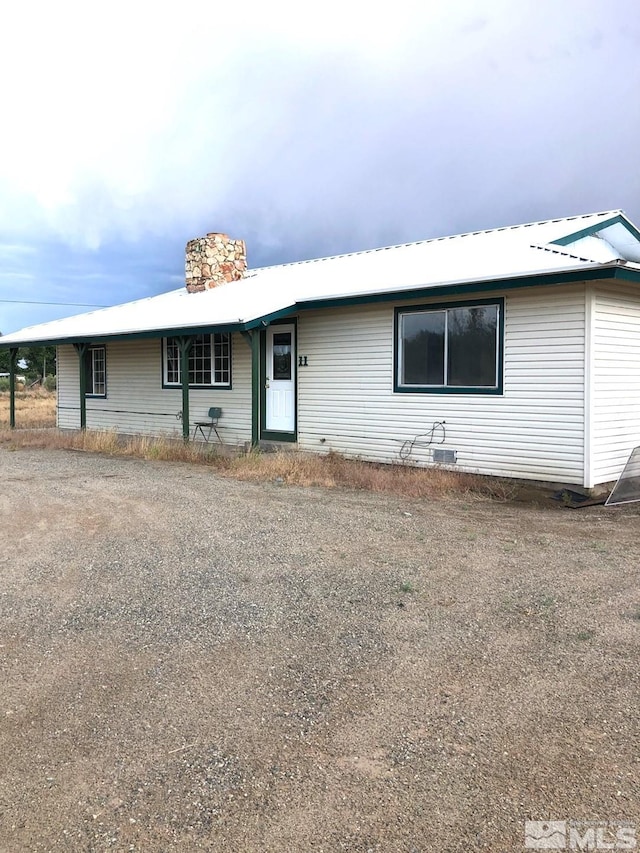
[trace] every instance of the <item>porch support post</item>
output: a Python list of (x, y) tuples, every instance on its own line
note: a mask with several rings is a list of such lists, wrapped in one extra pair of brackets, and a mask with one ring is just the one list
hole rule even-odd
[(80, 430), (86, 430), (86, 401), (87, 379), (87, 354), (89, 346), (86, 342), (74, 344), (78, 354), (79, 364), (79, 380), (80, 412)]
[(244, 330), (240, 333), (251, 350), (251, 368), (252, 388), (251, 411), (252, 415), (251, 420), (252, 425), (251, 442), (251, 447), (256, 449), (259, 445), (259, 427), (260, 405), (260, 329)]
[(181, 386), (182, 390), (182, 416), (183, 438), (185, 442), (189, 442), (190, 432), (189, 393), (189, 356), (193, 341), (191, 336), (179, 337)]
[(252, 448), (257, 448), (259, 444), (259, 426), (260, 404), (260, 332), (258, 328), (251, 331), (251, 358), (252, 368), (251, 372), (252, 382), (252, 433), (251, 442)]
[(10, 428), (15, 430), (15, 401), (16, 379), (16, 370), (18, 351), (18, 347), (12, 347), (9, 352), (10, 356)]

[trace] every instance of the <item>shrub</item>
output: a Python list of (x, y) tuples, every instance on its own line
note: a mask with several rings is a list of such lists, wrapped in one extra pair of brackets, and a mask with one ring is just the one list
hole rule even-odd
[[(0, 392), (10, 392), (10, 379), (6, 377), (0, 377)], [(17, 392), (24, 391), (25, 386), (24, 382), (16, 380), (15, 388)]]
[(43, 384), (46, 390), (51, 392), (55, 391), (57, 386), (56, 379), (56, 375), (49, 374), (44, 378)]

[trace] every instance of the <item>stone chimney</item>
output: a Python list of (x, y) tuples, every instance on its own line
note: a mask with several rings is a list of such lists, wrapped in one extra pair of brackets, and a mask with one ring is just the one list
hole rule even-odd
[(209, 233), (204, 237), (191, 240), (186, 244), (186, 261), (185, 266), (186, 288), (190, 293), (197, 292), (216, 287), (221, 284), (241, 279), (247, 267), (245, 241), (230, 239), (226, 234), (218, 233)]

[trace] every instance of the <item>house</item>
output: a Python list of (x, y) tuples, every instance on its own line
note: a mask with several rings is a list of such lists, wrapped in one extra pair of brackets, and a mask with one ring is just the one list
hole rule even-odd
[(191, 424), (213, 406), (221, 407), (220, 431), (226, 443), (256, 445), (262, 440), (292, 442), (305, 451), (334, 451), (372, 461), (451, 465), (465, 471), (570, 484), (590, 488), (616, 479), (640, 436), (640, 232), (621, 211), (610, 211), (471, 233), (321, 259), (247, 270), (244, 242), (214, 233), (187, 243), (186, 287), (161, 295), (27, 328), (0, 338), (0, 345), (57, 344), (59, 428), (116, 429), (124, 433), (190, 434)]

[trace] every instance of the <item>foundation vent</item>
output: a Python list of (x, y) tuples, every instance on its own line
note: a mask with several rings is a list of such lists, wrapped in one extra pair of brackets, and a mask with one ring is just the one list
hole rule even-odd
[(444, 464), (455, 464), (457, 461), (457, 452), (454, 450), (434, 448), (432, 452), (433, 456), (433, 462)]

